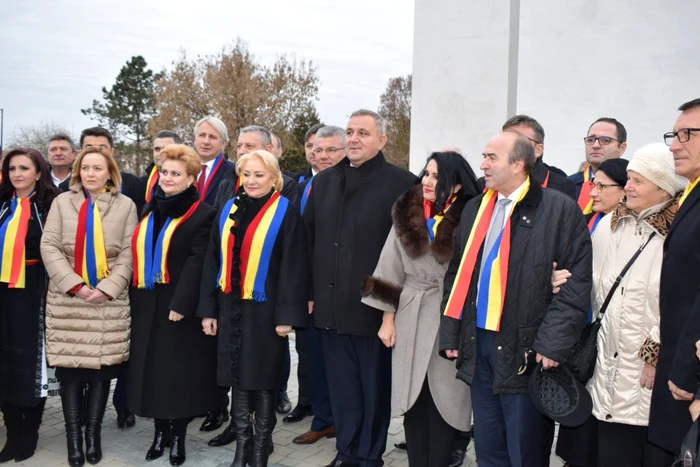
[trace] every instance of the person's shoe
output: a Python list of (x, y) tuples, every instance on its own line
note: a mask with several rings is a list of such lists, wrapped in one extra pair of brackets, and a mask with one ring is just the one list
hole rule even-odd
[(280, 392), (277, 403), (277, 407), (276, 409), (278, 413), (283, 415), (289, 413), (292, 408), (291, 403), (288, 397), (286, 392)]
[(312, 409), (310, 405), (297, 404), (292, 411), (285, 416), (282, 421), (285, 423), (293, 423), (298, 422), (304, 419), (309, 416), (313, 415)]
[(135, 415), (127, 410), (123, 412), (117, 414), (117, 424), (119, 429), (123, 429), (130, 428), (135, 426)]
[(211, 439), (208, 443), (209, 446), (214, 447), (219, 447), (228, 445), (234, 442), (236, 439), (235, 427), (233, 422), (226, 427), (222, 433)]
[(179, 435), (173, 435), (171, 441), (169, 461), (171, 466), (178, 466), (183, 465), (186, 459), (185, 442), (185, 436)]
[(151, 446), (146, 455), (145, 460), (149, 461), (154, 460), (160, 458), (163, 454), (166, 447), (170, 446), (170, 441), (168, 432), (163, 431), (156, 431), (155, 433), (153, 442)]
[(406, 441), (401, 441), (403, 442), (395, 443), (395, 447), (398, 449), (405, 450), (407, 450), (407, 445)]
[(310, 430), (305, 433), (294, 438), (292, 442), (295, 444), (304, 445), (313, 444), (323, 438), (335, 438), (336, 435), (334, 426), (330, 426), (330, 427), (323, 430), (319, 431)]
[(452, 451), (451, 462), (449, 466), (450, 467), (459, 467), (463, 465), (466, 455), (466, 451), (460, 449), (456, 449)]
[(331, 463), (324, 467), (359, 467), (359, 464), (353, 463), (347, 463), (337, 459), (336, 459), (331, 462)]
[(228, 411), (221, 408), (216, 409), (208, 413), (200, 428), (200, 431), (208, 432), (218, 430), (225, 422), (229, 420), (229, 416)]
[(8, 437), (2, 451), (0, 451), (0, 463), (5, 463), (14, 460), (16, 453), (19, 440), (13, 435), (12, 437)]

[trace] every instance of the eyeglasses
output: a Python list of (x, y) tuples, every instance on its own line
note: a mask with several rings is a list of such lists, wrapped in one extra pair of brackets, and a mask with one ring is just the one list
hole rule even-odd
[(609, 184), (598, 183), (594, 183), (593, 187), (598, 191), (602, 191), (606, 188), (613, 187), (623, 188), (621, 186), (615, 183)]
[(667, 146), (671, 146), (673, 142), (674, 138), (678, 138), (679, 143), (684, 143), (689, 141), (691, 136), (691, 132), (700, 131), (700, 128), (685, 128), (679, 130), (676, 132), (669, 132), (664, 134), (664, 140)]
[(619, 140), (611, 137), (603, 136), (599, 137), (593, 136), (588, 136), (583, 138), (584, 141), (586, 145), (591, 145), (595, 144), (596, 140), (601, 144), (599, 145), (607, 145), (611, 144), (612, 141), (616, 141), (619, 142)]
[(334, 155), (335, 154), (340, 151), (344, 151), (344, 147), (338, 147), (340, 148), (333, 147), (329, 147), (327, 148), (317, 148), (313, 151), (315, 155), (321, 155), (324, 151), (330, 156)]

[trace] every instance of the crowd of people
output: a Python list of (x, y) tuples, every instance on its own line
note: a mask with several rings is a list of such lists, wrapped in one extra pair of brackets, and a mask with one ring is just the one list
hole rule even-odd
[[(511, 117), (483, 148), (480, 179), (457, 147), (430, 153), (419, 177), (388, 162), (382, 152), (387, 140), (383, 117), (367, 109), (353, 112), (345, 127), (315, 125), (304, 135), (308, 169), (298, 175), (281, 171), (282, 140), (265, 128), (253, 125), (239, 129), (234, 157), (226, 157), (230, 136), (224, 122), (210, 115), (193, 125), (193, 148), (172, 131), (160, 131), (153, 140), (153, 161), (142, 178), (119, 171), (111, 133), (100, 127), (84, 129), (77, 147), (68, 135), (54, 135), (46, 148), (14, 148), (3, 157), (0, 190), (0, 399), (7, 436), (0, 462), (27, 460), (35, 453), (46, 397), (61, 395), (69, 466), (99, 463), (102, 457), (101, 427), (113, 380), (117, 380), (113, 398), (119, 428), (129, 429), (138, 417), (154, 419), (154, 438), (144, 460), (159, 459), (168, 448), (171, 466), (186, 462), (186, 430), (192, 419), (203, 417), (201, 431), (224, 430), (208, 442), (214, 448), (237, 442), (232, 467), (267, 467), (278, 413), (286, 424), (313, 417), (310, 429), (292, 442), (311, 445), (323, 438), (335, 438), (337, 454), (328, 467), (382, 467), (390, 419), (402, 415), (410, 467), (455, 467), (461, 465), (472, 437), (479, 466), (548, 467), (558, 419), (561, 423), (555, 451), (570, 466), (671, 467), (684, 436), (700, 413), (700, 245), (700, 98), (683, 104), (672, 130), (625, 158), (628, 132), (617, 119), (604, 117), (593, 122), (582, 139), (587, 164), (571, 176), (544, 162), (545, 133), (541, 124), (527, 114)], [(538, 375), (568, 370), (568, 361), (588, 322), (600, 322), (595, 367), (585, 385), (592, 404), (585, 422), (572, 427), (541, 408), (531, 387)], [(286, 389), (291, 370), (288, 334), (295, 332), (300, 394), (293, 409)]]

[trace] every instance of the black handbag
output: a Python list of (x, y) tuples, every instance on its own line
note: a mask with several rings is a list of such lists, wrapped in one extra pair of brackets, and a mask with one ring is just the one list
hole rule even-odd
[(598, 318), (585, 327), (577, 344), (573, 347), (572, 352), (566, 362), (569, 368), (577, 379), (584, 384), (593, 376), (597, 355), (597, 336), (601, 326), (601, 322), (612, 298), (623, 277), (650, 241), (657, 234), (653, 231), (646, 242), (642, 244), (617, 277), (606, 297), (600, 309)]
[(700, 467), (700, 416), (692, 425), (685, 437), (681, 445), (680, 455), (673, 465), (675, 467)]

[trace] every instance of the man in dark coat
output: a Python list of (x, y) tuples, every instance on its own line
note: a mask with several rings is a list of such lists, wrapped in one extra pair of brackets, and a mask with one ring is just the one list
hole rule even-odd
[(203, 167), (197, 181), (197, 186), (202, 200), (210, 206), (214, 206), (218, 190), (221, 183), (235, 173), (235, 165), (224, 157), (224, 151), (228, 142), (228, 132), (224, 122), (217, 118), (209, 116), (198, 121), (194, 128), (194, 146)]
[(595, 121), (589, 128), (587, 135), (584, 139), (587, 165), (583, 170), (568, 177), (576, 186), (576, 198), (580, 208), (585, 214), (590, 214), (590, 192), (593, 186), (593, 180), (595, 173), (602, 162), (609, 159), (622, 157), (627, 147), (627, 132), (624, 126), (615, 118), (602, 117)]
[[(443, 356), (457, 359), (457, 377), (471, 386), (474, 415), (476, 453), (480, 466), (540, 466), (542, 462), (541, 449), (542, 415), (537, 411), (528, 394), (528, 376), (519, 374), (525, 352), (536, 352), (536, 358), (546, 370), (563, 363), (585, 325), (590, 300), (592, 265), (591, 243), (584, 217), (572, 199), (554, 190), (542, 189), (540, 184), (528, 181), (536, 160), (534, 150), (526, 138), (511, 131), (494, 136), (487, 144), (481, 168), (484, 172), (488, 192), (471, 200), (462, 211), (454, 257), (446, 273), (439, 349)], [(565, 296), (552, 295), (551, 272), (553, 262), (566, 264), (577, 271), (571, 274), (577, 280), (565, 291)], [(504, 303), (500, 305), (500, 292), (490, 291), (489, 274), (497, 267), (496, 254), (502, 254), (510, 250), (507, 271), (501, 271), (507, 278)], [(479, 218), (477, 214), (483, 200), (493, 200), (492, 214)], [(475, 225), (488, 227), (480, 237), (477, 233), (467, 252), (467, 240)], [(510, 242), (502, 244), (504, 227), (510, 230)], [(488, 259), (482, 260), (484, 250)]]
[[(178, 134), (172, 131), (167, 130), (163, 130), (157, 133), (153, 141), (153, 159), (146, 169), (144, 174), (141, 179), (145, 189), (144, 195), (148, 203), (158, 184), (159, 174), (157, 171), (160, 167), (160, 153), (168, 144), (181, 144), (182, 141)], [(152, 180), (151, 186), (149, 186), (149, 179), (154, 170), (156, 171)], [(141, 216), (141, 210), (137, 213)]]
[[(665, 240), (660, 283), (660, 330), (661, 344), (651, 401), (648, 440), (673, 454), (678, 454), (683, 438), (700, 411), (700, 365), (695, 350), (695, 342), (700, 339), (700, 304), (698, 289), (700, 282), (700, 191), (698, 184), (700, 172), (700, 99), (696, 99), (680, 106), (681, 113), (674, 125), (673, 132), (663, 135), (674, 156), (676, 173), (691, 181), (679, 202), (679, 208)], [(694, 414), (692, 419), (688, 409)]]
[(309, 165), (307, 169), (303, 171), (295, 177), (293, 177), (296, 182), (301, 183), (312, 178), (319, 170), (316, 164), (314, 154), (313, 152), (315, 147), (315, 136), (319, 129), (326, 125), (319, 123), (310, 127), (305, 134), (304, 139), (305, 145), (304, 147), (306, 159)]
[(316, 328), (320, 328), (337, 439), (337, 458), (328, 466), (381, 466), (390, 418), (391, 351), (383, 345), (377, 335), (382, 321), (382, 312), (361, 303), (361, 280), (373, 272), (392, 224), (390, 212), (395, 200), (416, 182), (414, 175), (387, 162), (381, 151), (387, 139), (382, 118), (374, 112), (360, 109), (352, 114), (347, 126), (345, 140), (346, 158), (313, 178), (312, 187), (303, 216), (308, 227), (312, 258), (312, 308)]

